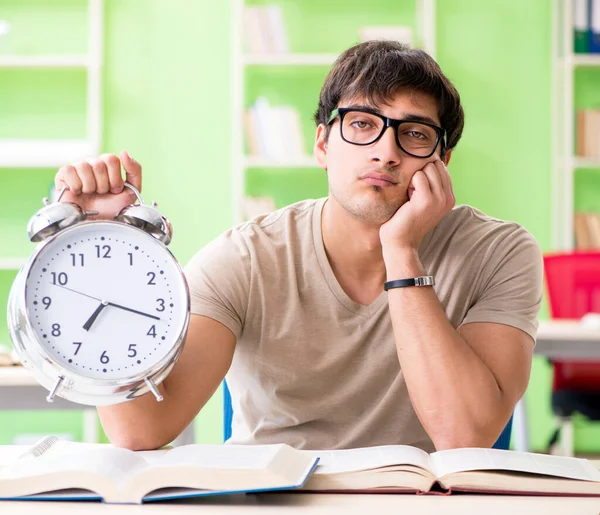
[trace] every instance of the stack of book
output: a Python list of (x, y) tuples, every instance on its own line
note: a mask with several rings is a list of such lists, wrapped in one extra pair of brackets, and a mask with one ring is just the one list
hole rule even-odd
[(258, 6), (248, 5), (244, 7), (243, 18), (243, 38), (246, 52), (252, 54), (280, 54), (289, 52), (289, 45), (283, 19), (283, 15), (281, 7), (277, 5), (272, 5)]
[(600, 53), (600, 0), (573, 0), (573, 31), (574, 49), (575, 53)]
[(579, 250), (585, 250), (600, 249), (600, 214), (591, 212), (576, 212), (574, 221), (575, 241), (575, 248)]
[(271, 106), (268, 100), (261, 96), (256, 99), (254, 105), (244, 111), (245, 129), (249, 152), (252, 157), (259, 157), (283, 162), (306, 156), (305, 143), (301, 127), (299, 111), (295, 108), (287, 105)]
[(600, 109), (581, 109), (577, 111), (576, 154), (578, 157), (593, 158), (600, 158)]

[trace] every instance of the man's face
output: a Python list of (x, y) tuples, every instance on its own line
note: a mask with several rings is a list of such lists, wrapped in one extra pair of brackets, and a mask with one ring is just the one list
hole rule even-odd
[[(423, 168), (426, 164), (440, 158), (440, 143), (430, 158), (417, 158), (403, 152), (397, 145), (393, 129), (389, 126), (380, 139), (373, 143), (365, 146), (354, 145), (343, 140), (340, 133), (340, 121), (339, 116), (332, 124), (329, 139), (325, 144), (325, 127), (321, 124), (317, 130), (315, 149), (319, 164), (327, 170), (330, 196), (348, 212), (360, 220), (372, 224), (382, 224), (389, 220), (402, 205), (409, 200), (409, 185), (415, 172)], [(436, 101), (428, 95), (417, 93), (398, 93), (389, 105), (367, 106), (363, 102), (353, 99), (343, 100), (338, 107), (347, 107), (361, 105), (372, 108), (382, 115), (396, 119), (404, 119), (411, 116), (420, 116), (440, 127)], [(367, 175), (380, 174), (379, 178), (385, 178), (383, 182)]]

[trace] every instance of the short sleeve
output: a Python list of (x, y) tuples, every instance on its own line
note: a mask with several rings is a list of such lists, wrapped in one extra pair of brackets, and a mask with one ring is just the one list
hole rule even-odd
[(191, 313), (207, 316), (221, 323), (233, 332), (237, 339), (240, 336), (244, 322), (247, 307), (250, 278), (250, 262), (248, 248), (238, 229), (231, 229), (217, 238), (197, 252), (183, 269), (190, 289), (190, 305)]
[(477, 322), (490, 322), (504, 324), (523, 330), (535, 340), (537, 335), (539, 310), (541, 305), (543, 289), (543, 259), (541, 250), (535, 238), (522, 227), (518, 226), (517, 230), (506, 235), (494, 250), (492, 257), (484, 265), (483, 273), (488, 278), (483, 281), (482, 291), (477, 295), (462, 324)]

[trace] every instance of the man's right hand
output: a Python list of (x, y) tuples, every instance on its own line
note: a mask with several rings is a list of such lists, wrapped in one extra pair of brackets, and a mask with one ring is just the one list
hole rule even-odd
[(97, 219), (112, 219), (125, 207), (136, 202), (136, 196), (131, 189), (124, 187), (121, 166), (125, 172), (125, 179), (141, 192), (142, 178), (142, 166), (126, 152), (122, 151), (119, 156), (112, 154), (103, 154), (96, 158), (91, 158), (61, 167), (55, 177), (55, 187), (59, 193), (64, 186), (68, 187), (60, 201), (77, 203), (84, 211), (98, 211)]

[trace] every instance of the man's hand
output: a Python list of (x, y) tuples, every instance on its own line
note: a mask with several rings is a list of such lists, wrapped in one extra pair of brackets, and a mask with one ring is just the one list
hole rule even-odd
[(142, 169), (141, 164), (129, 156), (128, 152), (122, 151), (119, 157), (112, 154), (106, 154), (68, 165), (62, 166), (55, 175), (55, 187), (59, 191), (67, 185), (68, 189), (62, 197), (62, 201), (76, 203), (85, 211), (98, 211), (97, 219), (110, 219), (117, 215), (123, 208), (136, 202), (136, 196), (132, 190), (124, 187), (124, 182), (121, 169), (125, 170), (125, 180), (141, 191), (142, 177)]
[(384, 257), (398, 251), (416, 251), (425, 235), (436, 226), (455, 205), (456, 200), (453, 191), (450, 175), (444, 162), (439, 160), (427, 163), (422, 170), (417, 171), (413, 176), (408, 191), (409, 201), (402, 205), (394, 215), (380, 227), (380, 238), (382, 245)]

